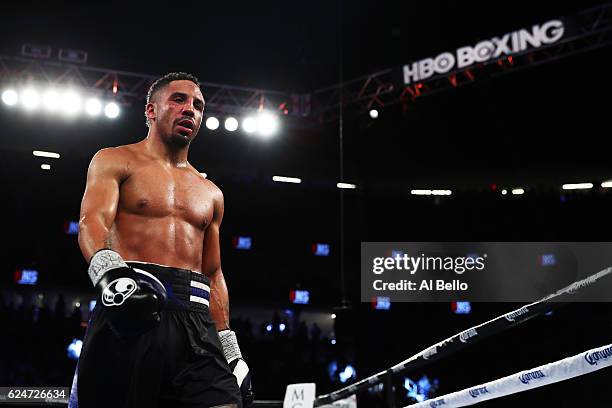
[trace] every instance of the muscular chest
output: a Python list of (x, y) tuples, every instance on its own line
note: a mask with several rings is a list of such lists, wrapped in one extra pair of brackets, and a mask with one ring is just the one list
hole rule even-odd
[(190, 223), (197, 227), (205, 228), (211, 221), (213, 214), (213, 207), (212, 198), (198, 175), (185, 169), (177, 169), (171, 170), (155, 168), (151, 166), (135, 170), (128, 179), (122, 184), (120, 194), (120, 210), (148, 217), (175, 217)]

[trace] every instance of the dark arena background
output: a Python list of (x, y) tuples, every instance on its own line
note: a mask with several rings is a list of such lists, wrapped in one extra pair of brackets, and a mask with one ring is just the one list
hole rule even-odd
[[(143, 115), (146, 91), (155, 78), (172, 71), (188, 71), (199, 78), (206, 103), (205, 124), (190, 148), (190, 162), (223, 190), (226, 210), (221, 230), (222, 264), (230, 295), (231, 324), (252, 372), (256, 400), (283, 401), (288, 383), (316, 383), (316, 395), (323, 395), (383, 371), (446, 338), (522, 306), (508, 303), (438, 303), (360, 302), (360, 243), (382, 241), (546, 241), (612, 241), (612, 162), (609, 145), (612, 113), (612, 4), (603, 1), (515, 2), (372, 2), (343, 0), (294, 2), (256, 2), (9, 2), (0, 7), (0, 170), (3, 237), (0, 253), (0, 387), (70, 387), (95, 295), (77, 241), (79, 210), (90, 159), (100, 148), (142, 141), (147, 131)], [(358, 407), (401, 407), (437, 397), (570, 356), (612, 342), (612, 308), (608, 302), (569, 304), (486, 338), (440, 360), (389, 376), (356, 393)], [(563, 38), (426, 76), (426, 70), (406, 84), (405, 70), (420, 69), (417, 62), (553, 20), (563, 21)], [(479, 404), (486, 407), (546, 406), (612, 406), (609, 368), (552, 385)], [(57, 90), (59, 107), (47, 106), (49, 86)], [(257, 119), (265, 112), (270, 123)]]

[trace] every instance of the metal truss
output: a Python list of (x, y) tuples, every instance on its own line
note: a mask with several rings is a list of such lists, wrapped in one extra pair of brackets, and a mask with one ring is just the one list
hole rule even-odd
[[(298, 94), (202, 82), (208, 110), (218, 114), (244, 114), (263, 109), (275, 111), (285, 115), (311, 119), (309, 123), (335, 120), (339, 112), (341, 92), (343, 109), (359, 114), (373, 108), (380, 108), (401, 103), (405, 107), (422, 97), (473, 83), (481, 79), (488, 79), (607, 46), (612, 44), (612, 3), (583, 11), (568, 19), (574, 26), (571, 34), (557, 43), (459, 69), (406, 86), (399, 79), (399, 69), (388, 69), (346, 82), (304, 94)], [(158, 76), (63, 63), (42, 59), (0, 56), (0, 81), (6, 83), (41, 82), (47, 84), (68, 84), (82, 87), (115, 99), (124, 105), (143, 104), (149, 86)]]
[(363, 113), (369, 109), (380, 108), (401, 103), (405, 108), (423, 96), (437, 93), (473, 83), (479, 80), (492, 78), (593, 50), (612, 44), (612, 3), (583, 11), (569, 19), (575, 24), (571, 35), (560, 41), (551, 45), (514, 54), (457, 70), (406, 86), (400, 80), (400, 69), (388, 69), (338, 85), (318, 90), (311, 93), (312, 116), (323, 122), (335, 120), (339, 113), (341, 89), (343, 97), (342, 107), (354, 113)]
[[(63, 63), (42, 59), (0, 56), (0, 81), (6, 83), (23, 84), (34, 83), (42, 85), (68, 85), (82, 88), (86, 91), (115, 100), (125, 106), (130, 106), (136, 104), (143, 104), (150, 86), (159, 76)], [(262, 109), (277, 111), (282, 114), (288, 115), (305, 116), (300, 110), (302, 96), (282, 92), (204, 82), (200, 83), (205, 95), (207, 110), (217, 113), (236, 114), (252, 113)]]

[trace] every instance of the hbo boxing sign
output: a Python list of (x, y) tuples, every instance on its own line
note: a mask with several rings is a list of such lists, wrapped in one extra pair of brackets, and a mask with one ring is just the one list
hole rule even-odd
[(481, 63), (505, 55), (509, 55), (524, 51), (530, 47), (536, 48), (557, 42), (563, 37), (565, 30), (562, 20), (552, 20), (540, 25), (534, 25), (531, 30), (521, 29), (490, 40), (481, 41), (474, 46), (467, 46), (459, 48), (453, 53), (449, 52), (444, 52), (433, 58), (426, 58), (408, 65), (403, 65), (403, 76), (405, 85), (424, 80), (434, 75), (447, 73), (456, 68), (459, 69), (467, 67), (475, 63)]

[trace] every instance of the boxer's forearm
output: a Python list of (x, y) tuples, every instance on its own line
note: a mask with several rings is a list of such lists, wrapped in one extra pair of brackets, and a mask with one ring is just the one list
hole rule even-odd
[(97, 219), (94, 217), (83, 216), (80, 220), (79, 225), (78, 243), (85, 260), (88, 262), (95, 253), (101, 249), (106, 248), (112, 249), (112, 243), (110, 230), (101, 219)]
[(211, 287), (210, 310), (210, 314), (215, 324), (218, 331), (229, 329), (229, 300), (227, 288), (223, 274), (220, 268), (217, 271), (209, 276)]

